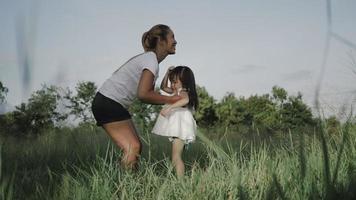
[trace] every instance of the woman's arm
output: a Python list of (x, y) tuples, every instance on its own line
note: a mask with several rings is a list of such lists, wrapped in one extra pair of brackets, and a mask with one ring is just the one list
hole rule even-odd
[(172, 109), (175, 108), (184, 106), (188, 104), (189, 102), (189, 97), (187, 93), (182, 91), (180, 94), (181, 99), (170, 105), (162, 109), (160, 113), (164, 116), (167, 116)]
[(163, 104), (167, 103), (171, 104), (181, 99), (181, 97), (177, 96), (172, 96), (172, 97), (160, 95), (160, 94), (154, 91), (154, 76), (152, 72), (146, 69), (144, 69), (141, 75), (137, 91), (137, 96), (142, 102), (152, 104)]
[(187, 105), (189, 102), (189, 97), (187, 93), (182, 91), (181, 90), (179, 97), (180, 95), (181, 99), (172, 104), (167, 107), (170, 107), (171, 109), (174, 108), (181, 107)]

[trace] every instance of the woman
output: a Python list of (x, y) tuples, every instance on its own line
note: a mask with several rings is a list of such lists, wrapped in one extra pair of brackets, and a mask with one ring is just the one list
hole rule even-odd
[(102, 84), (93, 101), (92, 110), (98, 126), (102, 126), (113, 141), (123, 152), (122, 164), (126, 168), (137, 168), (137, 161), (141, 151), (141, 144), (130, 115), (127, 109), (136, 97), (145, 103), (154, 104), (160, 104), (173, 103), (181, 98), (177, 96), (170, 97), (161, 95), (154, 91), (154, 85), (159, 73), (159, 68), (158, 64), (165, 59), (168, 55), (175, 54), (175, 47), (177, 43), (174, 37), (173, 31), (166, 25), (160, 24), (154, 26), (148, 31), (143, 34), (142, 39), (142, 45), (145, 52), (133, 57), (112, 74), (113, 75)]

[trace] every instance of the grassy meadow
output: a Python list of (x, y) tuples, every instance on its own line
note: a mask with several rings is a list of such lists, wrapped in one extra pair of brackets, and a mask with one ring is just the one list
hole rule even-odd
[(186, 150), (183, 155), (186, 162), (186, 176), (180, 179), (176, 178), (170, 160), (170, 144), (167, 139), (152, 135), (147, 131), (141, 131), (140, 135), (143, 143), (143, 153), (140, 159), (140, 169), (136, 172), (123, 171), (119, 166), (120, 151), (116, 149), (102, 129), (89, 125), (85, 125), (74, 128), (65, 128), (50, 130), (38, 137), (23, 139), (7, 137), (1, 137), (0, 188), (0, 199), (103, 199), (356, 199), (356, 126), (347, 124), (336, 134), (332, 135), (326, 134), (327, 127), (317, 130), (307, 130), (291, 131), (286, 133), (262, 134), (257, 130), (248, 134), (228, 133), (222, 138), (211, 137), (214, 130), (199, 130), (198, 140)]

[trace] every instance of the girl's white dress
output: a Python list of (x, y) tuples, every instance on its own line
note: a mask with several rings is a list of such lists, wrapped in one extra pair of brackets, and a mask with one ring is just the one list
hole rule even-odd
[[(196, 133), (197, 126), (191, 110), (186, 107), (180, 107), (178, 108), (173, 108), (169, 114), (169, 115), (165, 117), (160, 114), (159, 115), (155, 124), (152, 131), (155, 134), (169, 137), (169, 140), (172, 141), (174, 137), (180, 138), (182, 140), (187, 144), (191, 142), (195, 141)], [(164, 105), (167, 106), (169, 105)]]

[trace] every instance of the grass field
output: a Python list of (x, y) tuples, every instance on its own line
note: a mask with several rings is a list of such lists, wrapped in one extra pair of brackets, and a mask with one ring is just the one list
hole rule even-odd
[(37, 138), (22, 139), (5, 137), (1, 137), (0, 190), (0, 199), (139, 199), (356, 199), (356, 130), (354, 126), (345, 126), (338, 135), (329, 136), (322, 132), (313, 131), (308, 133), (297, 131), (269, 135), (256, 133), (246, 134), (230, 133), (221, 139), (213, 139), (203, 130), (199, 131), (198, 139), (183, 155), (187, 165), (186, 176), (177, 180), (170, 162), (170, 144), (167, 139), (156, 136), (144, 131), (140, 134), (144, 146), (138, 172), (123, 171), (118, 165), (120, 153), (112, 144), (104, 132), (99, 128), (88, 126), (83, 126), (76, 128), (64, 128), (57, 130), (51, 130)]

